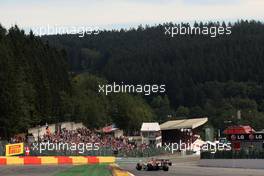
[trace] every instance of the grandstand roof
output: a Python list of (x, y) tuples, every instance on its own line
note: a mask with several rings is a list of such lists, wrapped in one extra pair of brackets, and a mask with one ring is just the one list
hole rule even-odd
[(239, 125), (241, 126), (231, 126), (224, 130), (224, 134), (246, 134), (255, 133), (255, 131), (252, 127), (247, 125), (248, 126)]
[(168, 130), (181, 129), (185, 128), (189, 129), (193, 129), (198, 127), (204, 124), (208, 121), (208, 118), (196, 118), (192, 119), (186, 119), (176, 120), (168, 121), (160, 125), (162, 131), (163, 130)]
[(157, 122), (153, 123), (143, 123), (141, 129), (141, 131), (160, 131), (161, 130), (160, 127), (159, 123), (155, 123)]

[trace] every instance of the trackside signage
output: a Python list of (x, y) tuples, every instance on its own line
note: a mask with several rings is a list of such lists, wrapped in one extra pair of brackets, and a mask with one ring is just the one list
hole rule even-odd
[(246, 140), (253, 141), (263, 141), (264, 139), (264, 134), (260, 133), (256, 134), (233, 134), (228, 136), (228, 139), (232, 141), (242, 141)]
[(17, 144), (12, 144), (6, 145), (6, 156), (10, 156), (19, 155), (24, 153), (24, 144), (22, 143), (15, 143)]

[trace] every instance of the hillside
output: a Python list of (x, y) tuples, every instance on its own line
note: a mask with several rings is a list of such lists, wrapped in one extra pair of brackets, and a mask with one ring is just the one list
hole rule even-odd
[[(236, 116), (236, 111), (240, 109), (242, 110), (243, 123), (250, 123), (259, 128), (263, 128), (264, 126), (259, 124), (259, 120), (263, 120), (263, 116), (260, 112), (264, 112), (264, 81), (264, 23), (253, 21), (241, 21), (234, 24), (228, 24), (232, 26), (232, 34), (219, 36), (215, 38), (207, 36), (195, 35), (177, 36), (173, 38), (164, 35), (164, 27), (175, 25), (171, 23), (154, 26), (139, 27), (136, 29), (113, 31), (103, 31), (98, 35), (87, 35), (83, 38), (80, 38), (76, 35), (56, 35), (43, 37), (43, 40), (47, 40), (55, 46), (65, 48), (68, 54), (68, 62), (71, 66), (71, 70), (77, 73), (82, 72), (87, 72), (104, 77), (111, 82), (122, 82), (133, 84), (166, 84), (166, 94), (169, 100), (164, 101), (155, 107), (155, 101), (161, 98), (154, 96), (145, 96), (144, 98), (152, 105), (159, 117), (160, 121), (166, 120), (168, 113), (178, 116), (198, 117), (199, 116), (209, 116), (213, 125), (222, 129), (225, 125), (223, 120), (229, 120)], [(205, 26), (219, 26), (219, 23), (194, 24), (196, 25)], [(166, 108), (170, 103), (170, 110)], [(160, 95), (166, 99), (166, 95)], [(220, 24), (226, 26), (227, 24)]]
[(98, 93), (98, 84), (107, 83), (104, 79), (88, 74), (71, 75), (66, 58), (67, 53), (63, 50), (55, 48), (32, 34), (26, 35), (24, 31), (15, 26), (7, 30), (0, 25), (0, 113), (0, 139), (9, 139), (14, 135), (19, 133), (26, 132), (28, 128), (35, 126), (67, 121), (81, 122), (91, 129), (101, 127), (111, 123), (114, 123), (129, 132), (140, 128), (142, 121), (152, 121), (154, 117), (151, 107), (139, 96), (134, 96), (127, 94), (118, 94), (107, 96)]
[(51, 47), (32, 35), (25, 35), (24, 31), (15, 26), (7, 30), (0, 25), (0, 100), (0, 137), (7, 137), (8, 135), (20, 132), (24, 132), (29, 127), (50, 121), (61, 120), (55, 117), (60, 117), (64, 114), (66, 110), (63, 106), (63, 102), (62, 98), (64, 94), (68, 94), (71, 88), (68, 74), (68, 70), (65, 53), (56, 49)]

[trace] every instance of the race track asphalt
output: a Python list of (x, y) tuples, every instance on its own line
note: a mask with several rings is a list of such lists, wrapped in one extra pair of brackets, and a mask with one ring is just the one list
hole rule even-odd
[[(250, 169), (226, 168), (203, 167), (199, 167), (197, 164), (198, 159), (190, 157), (191, 158), (177, 158), (171, 159), (173, 163), (168, 172), (162, 171), (137, 171), (135, 168), (136, 164), (140, 159), (123, 159), (118, 162), (121, 168), (127, 170), (136, 176), (264, 176), (264, 170)], [(0, 176), (52, 176), (59, 172), (66, 170), (74, 166), (71, 165), (66, 165), (56, 166), (0, 166)], [(93, 175), (88, 175), (91, 176)]]
[(218, 168), (200, 167), (193, 163), (177, 163), (170, 167), (170, 169), (168, 172), (162, 171), (136, 171), (135, 166), (129, 165), (123, 165), (122, 168), (127, 170), (129, 171), (136, 176), (264, 176), (264, 170), (248, 169), (227, 168)]
[(185, 157), (181, 158), (170, 158), (173, 164), (169, 169), (169, 171), (137, 171), (135, 168), (136, 164), (131, 162), (125, 163), (125, 161), (124, 161), (119, 164), (123, 169), (128, 171), (136, 176), (264, 176), (264, 170), (256, 169), (252, 169), (230, 168), (226, 168), (206, 167), (202, 167), (198, 166), (198, 162), (199, 158), (197, 157)]

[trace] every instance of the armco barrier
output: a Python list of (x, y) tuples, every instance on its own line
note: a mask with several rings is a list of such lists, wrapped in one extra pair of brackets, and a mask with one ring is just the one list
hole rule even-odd
[(65, 164), (110, 164), (115, 162), (115, 157), (104, 157), (84, 156), (41, 156), (43, 157), (37, 156), (39, 157), (33, 156), (21, 156), (19, 157), (0, 157), (0, 165), (49, 165), (58, 164), (56, 165)]
[(237, 168), (254, 169), (264, 169), (264, 159), (201, 159), (200, 161), (199, 159), (198, 165), (204, 167), (208, 167), (233, 168)]

